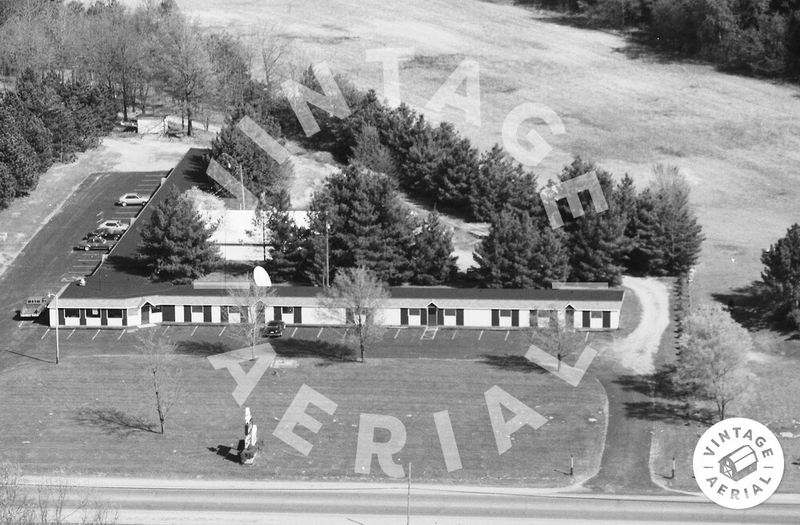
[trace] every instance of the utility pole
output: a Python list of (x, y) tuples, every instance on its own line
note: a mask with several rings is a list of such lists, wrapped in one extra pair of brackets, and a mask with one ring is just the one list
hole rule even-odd
[(407, 525), (410, 525), (410, 502), (411, 480), (411, 463), (409, 460), (408, 467), (407, 490)]
[(56, 355), (55, 362), (58, 366), (60, 359), (59, 333), (60, 314), (58, 306), (58, 294), (50, 294), (54, 296), (56, 313), (56, 323), (55, 327), (56, 343)]
[(326, 216), (325, 223), (325, 273), (323, 277), (323, 284), (326, 288), (330, 286), (330, 268), (329, 241), (329, 224)]

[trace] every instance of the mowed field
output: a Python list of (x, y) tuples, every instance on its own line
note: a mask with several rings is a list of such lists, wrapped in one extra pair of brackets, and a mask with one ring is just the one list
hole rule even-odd
[[(393, 457), (398, 464), (412, 463), (413, 479), (548, 487), (563, 486), (591, 477), (597, 471), (604, 439), (606, 400), (600, 383), (588, 376), (574, 388), (542, 369), (514, 358), (504, 362), (435, 360), (372, 359), (363, 364), (313, 358), (297, 358), (298, 367), (273, 370), (264, 375), (248, 398), (263, 449), (254, 467), (245, 469), (236, 462), (235, 451), (243, 432), (243, 411), (231, 397), (235, 384), (227, 370), (215, 370), (203, 355), (179, 355), (176, 362), (184, 371), (184, 395), (168, 416), (165, 436), (151, 431), (157, 421), (145, 361), (135, 354), (71, 356), (58, 365), (33, 361), (0, 374), (5, 408), (0, 413), (3, 442), (0, 460), (19, 464), (26, 472), (141, 476), (249, 479), (389, 479), (374, 458), (369, 473), (354, 471), (360, 414), (385, 414), (401, 420), (407, 432), (406, 446)], [(512, 449), (499, 455), (483, 393), (496, 385), (548, 419), (538, 430), (525, 426), (512, 434)], [(312, 405), (305, 411), (322, 424), (317, 434), (299, 425), (295, 432), (314, 446), (306, 457), (271, 434), (302, 385), (307, 385), (339, 405), (331, 416)], [(445, 409), (449, 413), (463, 468), (447, 473), (432, 414)], [(569, 454), (575, 455), (575, 478), (569, 476)], [(386, 442), (389, 433), (378, 429), (373, 439)], [(506, 421), (515, 415), (503, 409)]]
[(646, 55), (633, 59), (625, 39), (605, 32), (579, 29), (548, 21), (545, 15), (503, 2), (447, 0), (406, 0), (398, 3), (369, 0), (177, 0), (181, 9), (203, 25), (247, 36), (266, 30), (290, 39), (299, 62), (327, 61), (334, 72), (345, 73), (360, 86), (383, 92), (381, 63), (366, 61), (366, 50), (384, 47), (413, 47), (417, 56), (401, 64), (401, 98), (420, 109), (464, 58), (480, 63), (482, 125), (467, 124), (461, 112), (446, 110), (441, 117), (454, 122), (483, 149), (501, 141), (502, 122), (512, 108), (529, 101), (550, 106), (565, 123), (566, 134), (553, 136), (543, 124), (531, 123), (555, 149), (536, 169), (541, 179), (554, 176), (576, 153), (592, 159), (619, 176), (628, 171), (642, 186), (648, 180), (653, 163), (674, 163), (687, 174), (693, 186), (693, 197), (707, 237), (695, 285), (700, 296), (737, 287), (760, 277), (759, 252), (784, 233), (797, 216), (800, 187), (795, 181), (800, 155), (800, 97), (796, 87), (724, 74), (704, 65), (661, 61)]

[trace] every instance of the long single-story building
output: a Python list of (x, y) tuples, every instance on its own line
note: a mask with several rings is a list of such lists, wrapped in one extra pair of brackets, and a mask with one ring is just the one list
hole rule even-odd
[[(386, 326), (470, 327), (477, 328), (506, 327), (544, 327), (553, 321), (586, 330), (613, 330), (618, 328), (624, 291), (615, 289), (540, 290), (536, 289), (492, 289), (400, 286), (389, 288), (389, 297), (377, 313), (378, 322)], [(179, 287), (171, 293), (135, 294), (125, 297), (85, 296), (81, 287), (68, 287), (49, 307), (49, 325), (67, 327), (129, 327), (163, 323), (216, 324), (239, 323), (250, 311), (228, 290), (237, 288), (231, 283), (225, 288), (196, 283), (190, 287)], [(323, 305), (321, 299), (322, 288), (310, 286), (273, 286), (274, 294), (263, 300), (257, 310), (263, 321), (280, 320), (293, 325), (341, 325), (346, 323), (345, 309)]]
[[(169, 174), (139, 215), (95, 273), (82, 282), (67, 284), (48, 305), (50, 326), (108, 328), (119, 328), (166, 323), (216, 324), (239, 323), (249, 312), (240, 306), (234, 290), (248, 284), (240, 278), (224, 273), (181, 285), (151, 281), (138, 263), (137, 252), (142, 224), (147, 222), (156, 203), (163, 199), (171, 187), (181, 192), (208, 184), (209, 150), (193, 148)], [(580, 285), (574, 287), (566, 285), (551, 289), (495, 289), (403, 286), (390, 288), (388, 298), (378, 312), (377, 321), (386, 326), (456, 326), (477, 328), (546, 326), (553, 321), (587, 330), (613, 330), (619, 327), (624, 290)], [(278, 286), (258, 310), (264, 321), (282, 320), (291, 325), (341, 325), (347, 322), (345, 308), (326, 308), (320, 303), (322, 288), (310, 286)]]

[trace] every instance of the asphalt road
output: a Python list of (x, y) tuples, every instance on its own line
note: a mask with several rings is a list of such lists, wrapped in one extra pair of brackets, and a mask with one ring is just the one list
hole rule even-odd
[[(800, 511), (800, 501), (771, 502), (745, 511), (731, 511), (697, 497), (685, 496), (657, 497), (599, 497), (586, 494), (543, 495), (530, 491), (507, 489), (494, 492), (488, 488), (452, 488), (444, 486), (411, 486), (410, 499), (405, 485), (297, 483), (242, 483), (225, 486), (224, 482), (175, 482), (159, 486), (151, 480), (132, 480), (119, 483), (112, 481), (93, 486), (92, 495), (94, 501), (105, 503), (117, 511), (118, 522), (127, 524), (208, 523), (377, 524), (405, 524), (408, 510), (412, 524), (565, 523), (623, 523), (684, 524), (701, 523), (796, 524)], [(76, 491), (69, 496), (66, 506), (74, 505), (83, 495)]]
[(148, 195), (156, 189), (164, 172), (146, 172), (138, 173), (116, 172), (94, 174), (88, 177), (70, 197), (60, 211), (39, 232), (26, 246), (0, 278), (0, 369), (18, 360), (18, 353), (29, 353), (46, 344), (37, 332), (23, 329), (41, 326), (31, 321), (21, 321), (17, 316), (17, 311), (27, 296), (56, 292), (66, 284), (92, 272), (100, 261), (101, 252), (74, 251), (73, 247), (84, 235), (92, 230), (103, 220), (134, 218), (141, 208), (116, 206), (115, 201), (122, 193), (135, 192)]

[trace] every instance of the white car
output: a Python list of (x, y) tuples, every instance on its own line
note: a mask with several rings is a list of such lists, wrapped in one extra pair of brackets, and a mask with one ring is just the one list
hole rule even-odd
[(121, 234), (129, 228), (129, 224), (118, 220), (106, 220), (98, 225), (96, 231), (107, 232), (113, 234)]
[(116, 203), (122, 206), (133, 205), (139, 205), (143, 206), (148, 202), (148, 197), (141, 196), (136, 193), (128, 193), (119, 197)]

